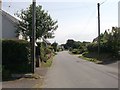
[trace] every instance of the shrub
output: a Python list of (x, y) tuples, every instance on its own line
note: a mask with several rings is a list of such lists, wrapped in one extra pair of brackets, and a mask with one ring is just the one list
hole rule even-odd
[[(111, 46), (106, 43), (101, 42), (100, 45), (100, 52), (105, 53), (112, 52), (111, 47)], [(98, 44), (96, 43), (91, 43), (87, 45), (87, 50), (90, 52), (97, 52), (98, 50)]]
[(85, 51), (82, 49), (73, 49), (71, 52), (74, 54), (81, 54)]
[(43, 61), (47, 61), (46, 52), (45, 51), (46, 47), (45, 47), (44, 43), (41, 43), (40, 48), (40, 59)]
[(87, 45), (87, 50), (90, 52), (96, 52), (98, 50), (98, 46), (97, 43), (91, 43)]
[(82, 52), (82, 56), (87, 57), (88, 52), (84, 52), (83, 54)]
[(78, 52), (78, 50), (77, 49), (73, 49), (72, 52), (73, 54), (77, 54)]
[(2, 64), (4, 67), (3, 71), (4, 70), (7, 70), (11, 73), (26, 73), (31, 72), (31, 66), (30, 51), (30, 45), (27, 41), (21, 40), (3, 40), (2, 43)]
[(48, 54), (51, 54), (52, 52), (52, 50), (48, 48), (47, 47), (45, 51), (47, 55)]
[(11, 76), (11, 75), (10, 71), (4, 68), (4, 66), (2, 66), (2, 80), (8, 80)]

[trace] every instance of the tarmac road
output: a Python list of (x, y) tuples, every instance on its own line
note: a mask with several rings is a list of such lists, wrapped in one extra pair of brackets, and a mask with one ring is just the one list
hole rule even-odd
[(64, 51), (59, 53), (55, 56), (52, 67), (48, 70), (47, 74), (46, 74), (44, 83), (43, 88), (118, 88), (118, 69), (116, 68), (114, 68), (103, 65), (96, 64), (79, 58), (73, 55), (71, 55), (66, 51)]

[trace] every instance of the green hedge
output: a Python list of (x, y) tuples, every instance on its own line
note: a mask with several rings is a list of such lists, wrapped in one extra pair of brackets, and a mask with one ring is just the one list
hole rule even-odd
[[(111, 50), (111, 46), (106, 43), (100, 43), (100, 52), (104, 53), (111, 52), (112, 53), (114, 51)], [(87, 48), (88, 52), (97, 52), (98, 50), (98, 44), (96, 43), (91, 43), (87, 45)]]
[(84, 49), (73, 49), (71, 52), (74, 54), (82, 54), (84, 51)]
[[(31, 66), (30, 51), (30, 43), (26, 42), (28, 41), (20, 40), (2, 40), (2, 64), (4, 67), (4, 69), (2, 70), (7, 70), (7, 72), (14, 73), (27, 73), (31, 72)], [(4, 72), (5, 72), (5, 71), (1, 71)]]
[(39, 42), (37, 43), (40, 47), (40, 57), (41, 61), (47, 62), (46, 61), (52, 56), (50, 55), (54, 52), (52, 52), (53, 48), (52, 47), (48, 45), (46, 46), (47, 45), (43, 42), (41, 43)]
[(46, 47), (44, 43), (41, 43), (40, 50), (40, 59), (43, 61), (47, 61), (46, 52), (45, 53)]

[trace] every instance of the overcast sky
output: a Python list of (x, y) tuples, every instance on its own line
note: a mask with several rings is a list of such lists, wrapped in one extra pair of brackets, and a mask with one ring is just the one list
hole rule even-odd
[[(48, 11), (48, 12), (52, 17), (53, 19), (58, 21), (58, 26), (59, 26), (55, 33), (55, 38), (50, 40), (50, 42), (54, 42), (55, 41), (59, 43), (59, 44), (64, 43), (66, 43), (66, 40), (69, 39), (73, 39), (79, 41), (92, 41), (97, 35), (97, 5), (98, 1), (99, 1), (99, 3), (105, 2), (101, 5), (100, 9), (101, 13), (101, 32), (103, 32), (107, 29), (111, 29), (112, 26), (118, 26), (118, 1), (120, 0), (83, 0), (45, 0), (37, 0), (37, 5), (42, 5), (44, 10)], [(32, 0), (29, 1), (31, 2), (27, 2), (30, 0), (21, 0), (21, 2), (18, 2), (18, 0), (3, 0), (2, 7), (3, 9), (12, 15), (18, 11), (22, 10), (20, 9), (24, 9), (27, 7), (31, 4)]]

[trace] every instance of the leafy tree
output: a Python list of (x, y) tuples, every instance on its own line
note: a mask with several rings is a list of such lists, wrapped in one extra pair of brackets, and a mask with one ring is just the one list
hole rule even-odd
[[(107, 29), (109, 30), (105, 30), (105, 32), (103, 33), (101, 33), (100, 38), (100, 51), (103, 52), (107, 52), (105, 53), (109, 52), (114, 54), (113, 55), (117, 56), (120, 55), (119, 53), (120, 51), (120, 28), (116, 27), (112, 27), (112, 30)], [(97, 39), (96, 37), (93, 41), (93, 43), (89, 44), (87, 47), (88, 51), (97, 51), (97, 47), (98, 47), (96, 42), (97, 40)]]
[(116, 27), (113, 27), (111, 32), (109, 33), (108, 44), (112, 46), (111, 51), (112, 49), (113, 53), (118, 54), (118, 53), (120, 50), (120, 28)]
[(71, 48), (76, 49), (83, 47), (81, 46), (81, 42), (77, 41), (76, 41), (73, 43), (73, 47)]
[[(51, 16), (46, 11), (41, 8), (43, 7), (39, 5), (37, 6), (36, 7), (36, 39), (38, 39), (42, 37), (43, 36), (46, 38), (51, 38), (55, 37), (53, 35), (55, 30), (58, 28), (57, 21), (52, 20)], [(27, 39), (29, 38), (31, 41), (32, 35), (32, 5), (29, 6), (29, 7), (24, 10), (23, 9), (19, 12), (16, 13), (16, 15), (19, 19), (20, 17), (20, 23), (19, 21), (17, 32), (16, 32), (18, 36), (21, 31), (23, 36), (26, 40)]]
[(56, 53), (57, 49), (58, 43), (55, 42), (51, 45)]
[(71, 39), (68, 39), (66, 43), (66, 48), (68, 49), (73, 48), (74, 44), (75, 41)]

